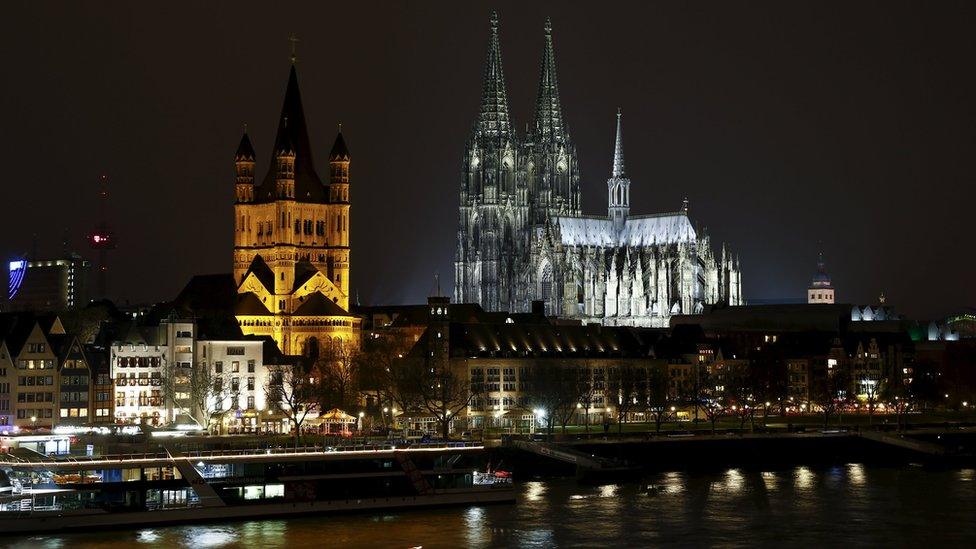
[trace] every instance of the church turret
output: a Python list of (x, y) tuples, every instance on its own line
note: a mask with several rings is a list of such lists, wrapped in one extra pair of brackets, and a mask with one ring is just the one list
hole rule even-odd
[(348, 251), (350, 214), (349, 191), (351, 157), (343, 136), (340, 124), (337, 136), (329, 155), (330, 175), (329, 194), (334, 217), (329, 223), (329, 240), (335, 247), (329, 254), (331, 265), (331, 277), (345, 295), (349, 296), (349, 255)]
[(822, 250), (818, 256), (817, 271), (813, 278), (810, 286), (808, 289), (808, 303), (827, 303), (831, 304), (835, 302), (834, 291), (831, 280), (825, 269), (825, 263)]
[[(295, 164), (296, 154), (295, 147), (290, 138), (287, 131), (280, 136), (275, 148), (275, 181), (276, 197), (281, 198), (287, 198), (291, 199), (295, 198)], [(284, 121), (287, 128), (287, 118)]]
[(255, 153), (245, 127), (245, 130), (235, 156), (235, 167), (236, 177), (235, 186), (236, 202), (241, 203), (252, 202), (254, 198), (254, 179)]
[(330, 202), (349, 202), (349, 197), (350, 167), (351, 157), (343, 137), (340, 124), (337, 136), (329, 156), (330, 170)]
[(616, 231), (621, 231), (629, 215), (629, 192), (630, 180), (626, 177), (622, 144), (622, 113), (618, 108), (617, 116), (615, 146), (611, 175), (607, 182), (608, 188), (608, 200), (609, 216), (613, 221)]

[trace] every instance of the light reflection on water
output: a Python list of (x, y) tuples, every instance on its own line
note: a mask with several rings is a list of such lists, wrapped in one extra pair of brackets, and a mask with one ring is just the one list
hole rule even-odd
[(943, 545), (976, 546), (976, 529), (970, 528), (970, 511), (976, 504), (976, 473), (973, 469), (943, 470), (869, 467), (856, 463), (835, 467), (798, 467), (779, 470), (732, 469), (709, 473), (670, 472), (650, 475), (640, 483), (586, 486), (569, 479), (519, 482), (519, 504), (309, 517), (203, 525), (152, 528), (24, 538), (0, 538), (0, 545), (9, 543), (18, 548), (131, 547), (247, 548), (324, 546), (363, 547), (542, 547), (688, 545), (748, 546), (781, 544), (787, 540), (793, 545)]

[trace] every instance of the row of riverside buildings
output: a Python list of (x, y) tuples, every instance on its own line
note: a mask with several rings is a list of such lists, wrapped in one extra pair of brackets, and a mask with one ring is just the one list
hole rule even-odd
[[(87, 342), (64, 327), (69, 324), (55, 314), (7, 313), (0, 315), (0, 432), (56, 428), (60, 426), (102, 426), (118, 424), (141, 424), (155, 427), (177, 423), (206, 425), (204, 414), (221, 411), (221, 422), (212, 429), (216, 432), (247, 432), (288, 430), (280, 409), (267, 400), (270, 364), (291, 365), (278, 351), (273, 340), (211, 330), (212, 323), (199, 319), (163, 318), (149, 325), (121, 317), (105, 322), (93, 340)], [(197, 405), (192, 384), (193, 372), (207, 371), (206, 382), (226, 385), (227, 391), (208, 391), (207, 397), (223, 401)]]
[[(533, 370), (550, 366), (564, 370), (588, 388), (579, 396), (569, 424), (649, 421), (647, 407), (620, 404), (625, 395), (613, 381), (621, 368), (639, 372), (645, 383), (657, 375), (667, 383), (667, 400), (676, 407), (674, 419), (688, 419), (703, 401), (723, 400), (727, 407), (737, 398), (759, 408), (767, 401), (774, 413), (801, 413), (821, 410), (817, 383), (840, 372), (844, 383), (829, 390), (849, 408), (880, 411), (900, 390), (912, 386), (915, 376), (932, 377), (927, 402), (915, 406), (967, 407), (976, 395), (976, 339), (929, 339), (925, 326), (899, 317), (889, 306), (873, 306), (881, 320), (863, 320), (864, 307), (839, 304), (786, 304), (710, 308), (698, 315), (673, 316), (669, 329), (592, 325), (545, 315), (541, 302), (529, 313), (488, 312), (473, 304), (450, 304), (448, 298), (432, 298), (427, 306), (363, 308), (365, 341), (385, 337), (410, 341), (407, 356), (445, 365), (472, 384), (471, 400), (457, 427), (470, 428), (489, 427), (527, 429), (540, 421), (539, 396)], [(733, 372), (762, 373), (763, 392), (750, 387), (748, 394), (732, 395), (728, 387)], [(406, 419), (414, 429), (432, 429), (434, 419), (421, 413)]]

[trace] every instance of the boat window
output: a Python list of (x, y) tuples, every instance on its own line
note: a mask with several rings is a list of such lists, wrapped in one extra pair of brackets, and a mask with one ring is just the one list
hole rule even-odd
[(265, 486), (265, 498), (271, 498), (284, 497), (284, 484), (270, 484)]
[(244, 487), (244, 500), (252, 500), (261, 499), (264, 494), (264, 485), (250, 485)]

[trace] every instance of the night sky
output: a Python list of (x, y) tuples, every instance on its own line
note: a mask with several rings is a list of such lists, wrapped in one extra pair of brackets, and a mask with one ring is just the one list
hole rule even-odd
[(623, 108), (625, 150), (634, 214), (676, 210), (687, 195), (693, 221), (740, 253), (746, 299), (800, 298), (814, 270), (820, 240), (841, 302), (875, 303), (881, 290), (901, 313), (926, 319), (976, 306), (971, 217), (974, 203), (976, 2), (489, 2), (259, 2), (30, 2), (5, 2), (1, 24), (0, 153), (5, 166), (0, 252), (5, 258), (32, 250), (35, 237), (40, 256), (58, 254), (66, 230), (72, 247), (86, 254), (84, 236), (98, 220), (97, 176), (108, 173), (112, 192), (110, 218), (121, 246), (112, 255), (111, 293), (122, 303), (172, 299), (193, 274), (230, 272), (232, 251), (233, 156), (245, 121), (258, 155), (259, 180), (266, 169), (287, 76), (290, 33), (298, 35), (299, 77), (319, 174), (327, 173), (327, 156), (340, 120), (352, 154), (352, 287), (364, 304), (419, 302), (429, 293), (435, 271), (450, 289), (456, 240), (459, 171), (464, 144), (478, 109), (490, 9), (498, 9), (505, 74), (516, 128), (530, 122), (537, 88), (545, 17), (551, 15), (563, 112), (580, 155), (585, 212), (605, 214), (615, 109)]

